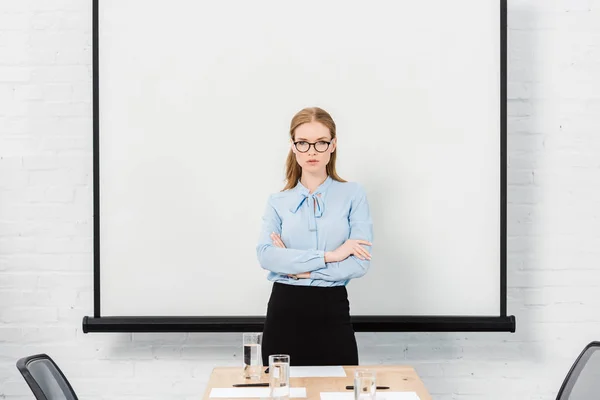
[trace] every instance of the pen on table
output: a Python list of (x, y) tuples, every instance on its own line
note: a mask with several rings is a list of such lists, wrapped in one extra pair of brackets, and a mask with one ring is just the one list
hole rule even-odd
[[(390, 389), (390, 387), (388, 386), (376, 386), (376, 389), (381, 390)], [(354, 389), (354, 386), (346, 386), (346, 389), (350, 390)]]
[(269, 385), (269, 383), (242, 383), (240, 384), (234, 384), (231, 386), (236, 387), (268, 387)]

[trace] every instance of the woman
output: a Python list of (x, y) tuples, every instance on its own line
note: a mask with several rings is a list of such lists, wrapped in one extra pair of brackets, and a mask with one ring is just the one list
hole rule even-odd
[(318, 107), (302, 109), (292, 119), (290, 129), (290, 149), (286, 164), (286, 184), (283, 190), (270, 196), (265, 210), (257, 251), (260, 266), (269, 271), (268, 279), (273, 282), (263, 333), (262, 351), (263, 363), (267, 366), (269, 354), (290, 354), (290, 365), (358, 365), (358, 352), (350, 315), (346, 286), (351, 279), (363, 276), (369, 268), (371, 256), (372, 222), (365, 192), (361, 185), (345, 181), (337, 175), (335, 167), (337, 141), (335, 123), (329, 114)]

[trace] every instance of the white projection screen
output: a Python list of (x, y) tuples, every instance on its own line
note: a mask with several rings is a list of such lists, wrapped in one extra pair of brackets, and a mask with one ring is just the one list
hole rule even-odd
[(299, 3), (270, 0), (196, 1), (95, 0), (94, 5), (94, 143), (95, 298), (94, 315), (84, 317), (84, 331), (240, 331), (261, 328), (272, 286), (257, 259), (256, 248), (262, 215), (269, 195), (283, 189), (291, 116), (304, 107), (317, 106), (329, 111), (338, 126), (337, 171), (343, 179), (358, 182), (365, 188), (373, 221), (373, 256), (368, 274), (348, 284), (352, 318), (357, 331), (514, 331), (515, 319), (506, 315), (506, 1), (491, 0), (346, 1), (309, 0)]

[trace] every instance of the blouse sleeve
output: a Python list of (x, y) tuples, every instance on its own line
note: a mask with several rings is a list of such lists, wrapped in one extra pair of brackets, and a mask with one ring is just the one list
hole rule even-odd
[[(349, 239), (365, 240), (372, 243), (373, 235), (373, 226), (367, 196), (362, 186), (358, 185), (358, 189), (353, 198), (351, 204), (351, 209), (349, 215), (350, 232)], [(353, 255), (339, 262), (329, 262), (325, 264), (325, 268), (312, 271), (310, 275), (311, 279), (319, 279), (329, 281), (342, 281), (361, 277), (366, 274), (370, 266), (370, 260), (363, 260)], [(372, 246), (363, 245), (371, 255)]]
[(262, 225), (258, 242), (256, 249), (258, 260), (262, 268), (278, 274), (297, 274), (325, 268), (324, 255), (324, 251), (320, 250), (303, 250), (275, 247), (269, 235), (273, 232), (281, 234), (281, 219), (273, 205), (271, 196), (265, 209), (262, 219)]

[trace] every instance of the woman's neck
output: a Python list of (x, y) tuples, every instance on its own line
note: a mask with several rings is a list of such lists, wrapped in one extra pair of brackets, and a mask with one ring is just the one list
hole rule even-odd
[(327, 178), (328, 176), (326, 172), (322, 174), (315, 175), (311, 174), (302, 174), (300, 181), (309, 191), (309, 193), (313, 193)]

